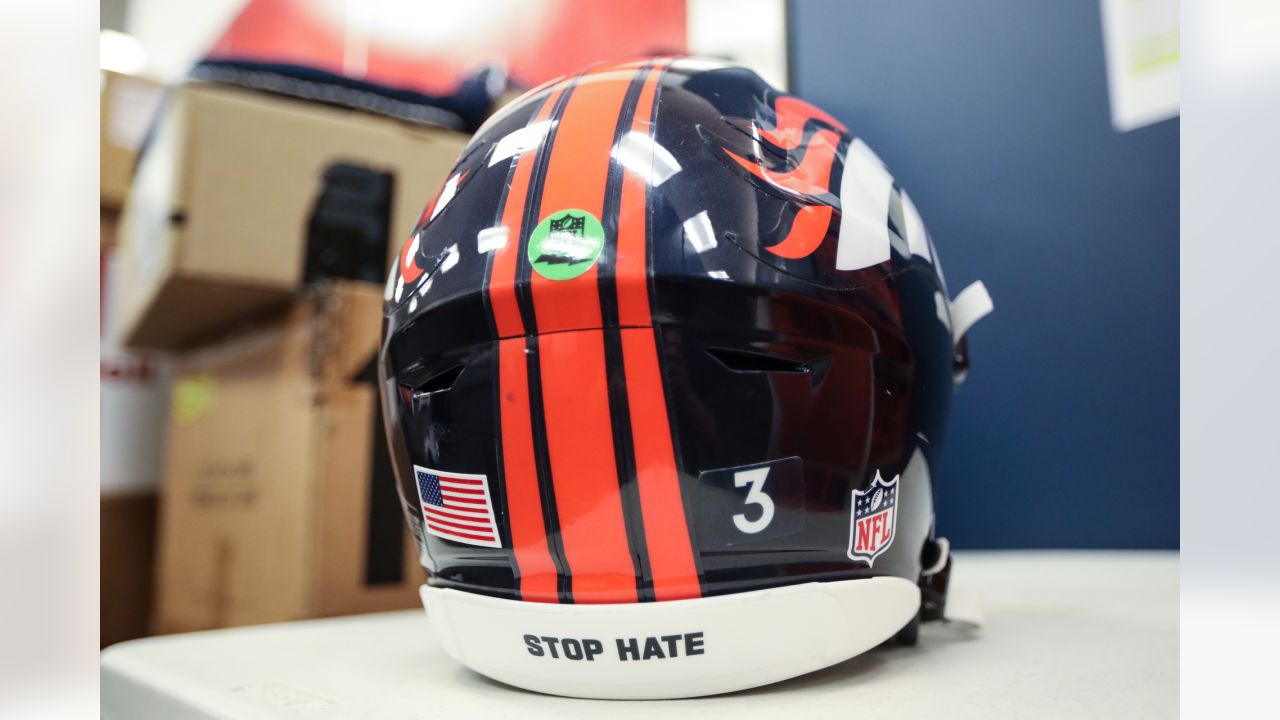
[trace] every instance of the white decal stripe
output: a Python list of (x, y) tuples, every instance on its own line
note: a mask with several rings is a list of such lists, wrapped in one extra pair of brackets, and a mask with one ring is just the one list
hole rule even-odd
[(717, 244), (717, 240), (707, 212), (703, 210), (683, 223), (684, 237), (695, 252), (700, 254), (715, 248)]
[(399, 279), (399, 264), (398, 261), (392, 264), (384, 290), (384, 302), (390, 302), (394, 297), (397, 287), (397, 283)]
[(446, 250), (445, 257), (441, 262), (439, 272), (446, 273), (458, 264), (460, 256), (459, 248), (457, 244), (452, 244)]
[(931, 252), (933, 267), (942, 285), (944, 292), (948, 291), (945, 277), (935, 245), (926, 232), (926, 237)]
[(669, 150), (655, 143), (646, 132), (630, 131), (620, 141), (614, 149), (614, 154), (618, 162), (630, 171), (646, 179), (651, 187), (658, 187), (683, 168)]
[(477, 235), (477, 252), (482, 254), (505, 247), (509, 238), (509, 229), (505, 226), (498, 226), (480, 230)]
[(950, 305), (953, 327), (953, 337), (955, 342), (959, 342), (967, 332), (974, 324), (993, 311), (994, 307), (993, 302), (983, 282), (977, 280), (959, 293)]
[(860, 139), (854, 139), (847, 152), (842, 173), (840, 194), (841, 216), (836, 259), (836, 268), (843, 271), (856, 270), (879, 264), (890, 259), (890, 242), (888, 228), (888, 218), (893, 180), (878, 158)]
[(435, 206), (433, 209), (428, 222), (438, 216), (449, 203), (455, 195), (460, 177), (460, 175), (455, 174), (447, 181)]
[(524, 152), (538, 147), (542, 142), (555, 122), (548, 120), (526, 126), (512, 132), (502, 138), (494, 148), (487, 165), (491, 167), (502, 161)]
[(926, 261), (932, 263), (932, 254), (922, 219), (906, 192), (902, 190), (901, 194), (906, 236), (912, 255), (923, 257)]

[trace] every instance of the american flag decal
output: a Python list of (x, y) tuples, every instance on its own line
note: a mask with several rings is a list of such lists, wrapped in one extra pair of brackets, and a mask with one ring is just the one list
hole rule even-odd
[(439, 471), (414, 465), (414, 469), (425, 529), (432, 535), (464, 544), (488, 547), (501, 547), (493, 507), (486, 476)]

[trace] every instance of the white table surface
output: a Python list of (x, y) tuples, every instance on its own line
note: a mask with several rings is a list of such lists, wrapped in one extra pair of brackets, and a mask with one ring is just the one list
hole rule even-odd
[(801, 720), (817, 718), (1089, 718), (1175, 718), (1178, 713), (1178, 556), (1171, 552), (957, 552), (953, 582), (982, 594), (987, 625), (976, 636), (938, 625), (924, 625), (918, 647), (884, 646), (832, 668), (771, 686), (710, 698), (668, 701), (592, 701), (549, 697), (505, 686), (464, 669), (443, 653), (421, 611), (388, 613), (159, 637), (119, 644), (102, 652), (101, 707), (104, 718), (419, 718), (446, 719), (575, 717), (612, 719), (699, 716)]

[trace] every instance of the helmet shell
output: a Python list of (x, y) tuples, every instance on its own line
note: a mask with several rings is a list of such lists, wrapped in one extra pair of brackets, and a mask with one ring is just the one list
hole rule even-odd
[(779, 92), (745, 68), (686, 58), (660, 58), (594, 67), (535, 89), (507, 106), (480, 129), (425, 212), (389, 278), (380, 366), (386, 417), (404, 508), (434, 586), (534, 602), (612, 603), (675, 600), (813, 581), (892, 575), (918, 581), (934, 515), (932, 469), (942, 444), (954, 380), (956, 350), (937, 255), (909, 198), (871, 151), (835, 118), (798, 98)]

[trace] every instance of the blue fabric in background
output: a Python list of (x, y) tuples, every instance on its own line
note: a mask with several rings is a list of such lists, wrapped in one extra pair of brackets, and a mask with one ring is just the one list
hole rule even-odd
[(1111, 128), (1099, 2), (993, 0), (900, 2), (792, 0), (788, 9), (792, 91), (836, 115), (881, 156), (922, 214), (936, 245), (953, 295), (976, 278), (987, 282), (997, 309), (970, 333), (971, 370), (954, 403), (951, 432), (938, 478), (938, 530), (960, 548), (1176, 548), (1179, 540), (1178, 376), (1179, 121), (1174, 119), (1121, 134)]

